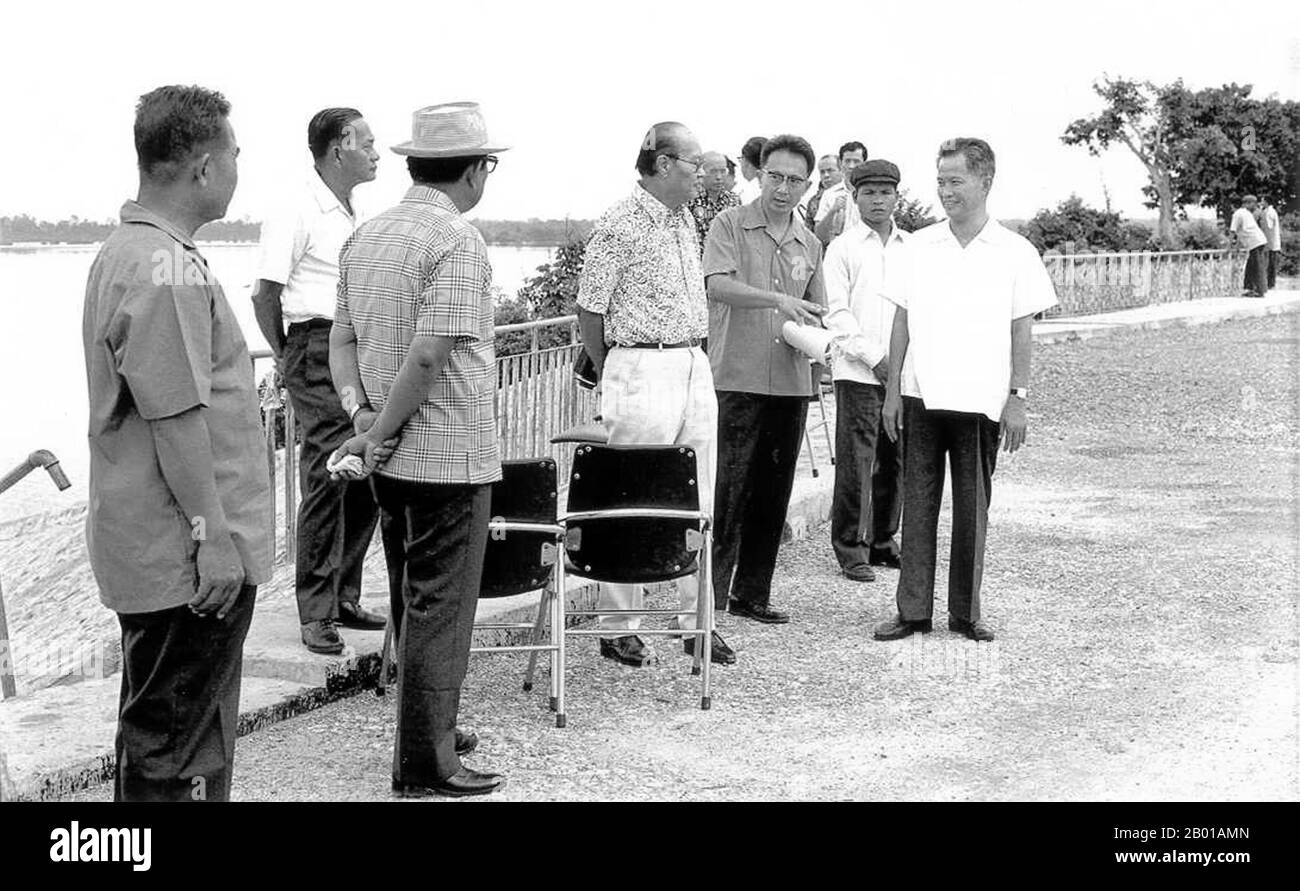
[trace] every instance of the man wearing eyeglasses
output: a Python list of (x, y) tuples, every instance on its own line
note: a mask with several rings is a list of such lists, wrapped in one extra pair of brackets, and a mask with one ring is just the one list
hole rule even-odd
[(741, 205), (740, 197), (725, 188), (727, 165), (725, 157), (719, 152), (707, 152), (702, 155), (701, 179), (702, 189), (687, 205), (695, 223), (700, 252), (702, 256), (707, 235), (712, 222), (720, 211)]
[(500, 775), (468, 769), (460, 760), (477, 745), (477, 737), (456, 730), (459, 699), (466, 671), (488, 532), (491, 484), (501, 478), (494, 405), (497, 378), (494, 353), (492, 271), (483, 236), (461, 216), (479, 203), (503, 146), (491, 142), (478, 104), (460, 102), (420, 109), (413, 115), (413, 138), (392, 150), (406, 157), (413, 183), (401, 202), (360, 227), (342, 248), (336, 315), (330, 338), (330, 371), (346, 408), (369, 403), (378, 414), (370, 428), (346, 442), (336, 455), (362, 457), (373, 478), (383, 522), (398, 647), (399, 682), (392, 788), (401, 797), (477, 795), (492, 792), (504, 782)]
[(856, 208), (851, 188), (847, 185), (852, 171), (868, 159), (867, 147), (861, 141), (850, 141), (839, 147), (838, 158), (841, 180), (836, 186), (829, 188), (820, 203), (815, 220), (815, 232), (824, 245), (828, 245), (836, 237), (849, 229), (862, 225), (861, 217), (854, 212)]
[[(698, 169), (707, 163), (692, 132), (678, 122), (656, 123), (646, 134), (635, 161), (640, 183), (598, 220), (587, 246), (577, 301), (582, 340), (601, 377), (601, 415), (611, 444), (686, 445), (696, 452), (701, 510), (711, 511), (716, 453), (717, 411), (709, 362), (699, 344), (708, 331), (708, 314), (693, 218), (687, 209)], [(600, 640), (601, 656), (623, 664), (640, 667), (653, 656), (637, 634), (640, 616), (600, 616), (597, 626), (610, 634)], [(643, 586), (601, 583), (597, 610), (642, 608)], [(678, 627), (695, 628), (699, 580), (690, 575), (677, 581), (683, 612)], [(711, 643), (711, 660), (724, 665), (736, 662), (735, 653), (715, 631)], [(695, 637), (684, 639), (684, 652), (694, 656)]]
[(714, 504), (714, 586), (718, 605), (726, 602), (730, 613), (765, 623), (787, 623), (789, 616), (770, 607), (770, 588), (802, 438), (812, 384), (809, 360), (783, 340), (781, 328), (786, 321), (817, 324), (826, 304), (822, 280), (822, 246), (800, 217), (797, 204), (809, 187), (816, 160), (812, 147), (799, 136), (779, 135), (766, 142), (762, 152), (761, 197), (755, 202), (719, 213), (711, 227), (704, 254), (704, 271), (711, 307), (709, 351), (717, 394), (719, 459)]

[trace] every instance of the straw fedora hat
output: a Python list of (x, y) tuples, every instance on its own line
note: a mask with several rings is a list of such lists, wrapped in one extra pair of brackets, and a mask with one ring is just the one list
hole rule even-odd
[(390, 148), (396, 154), (421, 158), (449, 158), (485, 155), (508, 150), (509, 146), (494, 143), (488, 136), (486, 127), (478, 102), (453, 102), (424, 107), (414, 112), (412, 118), (412, 139)]

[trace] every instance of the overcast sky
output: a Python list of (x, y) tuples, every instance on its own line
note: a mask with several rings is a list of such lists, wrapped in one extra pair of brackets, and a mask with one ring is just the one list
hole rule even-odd
[[(426, 104), (465, 99), (481, 101), (490, 131), (511, 143), (475, 215), (491, 218), (593, 217), (632, 186), (634, 153), (651, 122), (676, 118), (694, 129), (704, 147), (736, 155), (746, 137), (786, 131), (807, 137), (820, 155), (851, 139), (865, 141), (871, 156), (895, 160), (913, 194), (933, 203), (933, 155), (940, 140), (957, 134), (988, 138), (999, 158), (992, 210), (1000, 217), (1025, 217), (1076, 192), (1098, 206), (1108, 186), (1116, 210), (1140, 217), (1144, 171), (1122, 148), (1099, 160), (1058, 140), (1067, 124), (1100, 108), (1089, 84), (1103, 72), (1164, 82), (1180, 77), (1193, 88), (1234, 82), (1255, 84), (1255, 96), (1300, 97), (1300, 2), (1097, 2), (1048, 5), (977, 0), (900, 3), (725, 3), (708, 0), (624, 3), (546, 2), (350, 2), (178, 4), (121, 1), (8, 4), (3, 105), (14, 126), (0, 145), (0, 213), (111, 218), (136, 187), (131, 127), (136, 97), (161, 83), (196, 83), (221, 90), (229, 99), (241, 153), (239, 186), (229, 216), (260, 218), (280, 189), (306, 171), (305, 122), (325, 105), (352, 105), (362, 109), (383, 147), (409, 139), (411, 110)], [(407, 183), (403, 160), (384, 148), (378, 181), (364, 188), (363, 200), (381, 207), (397, 200)]]

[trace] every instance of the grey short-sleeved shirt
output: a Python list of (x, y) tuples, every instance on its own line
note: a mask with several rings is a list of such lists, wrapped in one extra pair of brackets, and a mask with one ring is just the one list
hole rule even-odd
[[(769, 228), (758, 199), (745, 206), (723, 210), (713, 220), (704, 250), (703, 276), (732, 273), (744, 284), (826, 305), (822, 274), (822, 244), (795, 214), (779, 243)], [(784, 341), (781, 331), (785, 318), (775, 309), (737, 307), (710, 300), (709, 354), (716, 390), (782, 396), (811, 396), (812, 389), (809, 359)]]
[(198, 529), (182, 511), (160, 469), (150, 423), (203, 406), (211, 439), (215, 483), (235, 546), (242, 559), (247, 585), (269, 582), (273, 555), (270, 540), (271, 507), (269, 477), (251, 360), (241, 331), (222, 290), (190, 237), (133, 200), (121, 208), (122, 225), (108, 237), (92, 266), (86, 289), (83, 336), (88, 381), (90, 469), (87, 539), (91, 564), (105, 605), (120, 613), (152, 612), (184, 605), (196, 594)]

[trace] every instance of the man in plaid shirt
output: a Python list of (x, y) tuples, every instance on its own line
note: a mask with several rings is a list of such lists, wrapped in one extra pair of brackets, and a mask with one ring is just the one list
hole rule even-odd
[(478, 739), (455, 729), (461, 685), (465, 676), (488, 530), (491, 483), (501, 478), (493, 401), (496, 382), (490, 264), (482, 235), (460, 215), (478, 204), (497, 160), (477, 105), (457, 103), (416, 111), (412, 140), (392, 149), (406, 157), (413, 183), (400, 204), (362, 225), (341, 250), (338, 300), (331, 337), (330, 366), (344, 409), (370, 405), (378, 415), (339, 451), (363, 457), (374, 474), (376, 496), (381, 508), (398, 644), (399, 681), (392, 790), (404, 796), (483, 794), (500, 787), (502, 776), (464, 768), (459, 758), (473, 749)]

